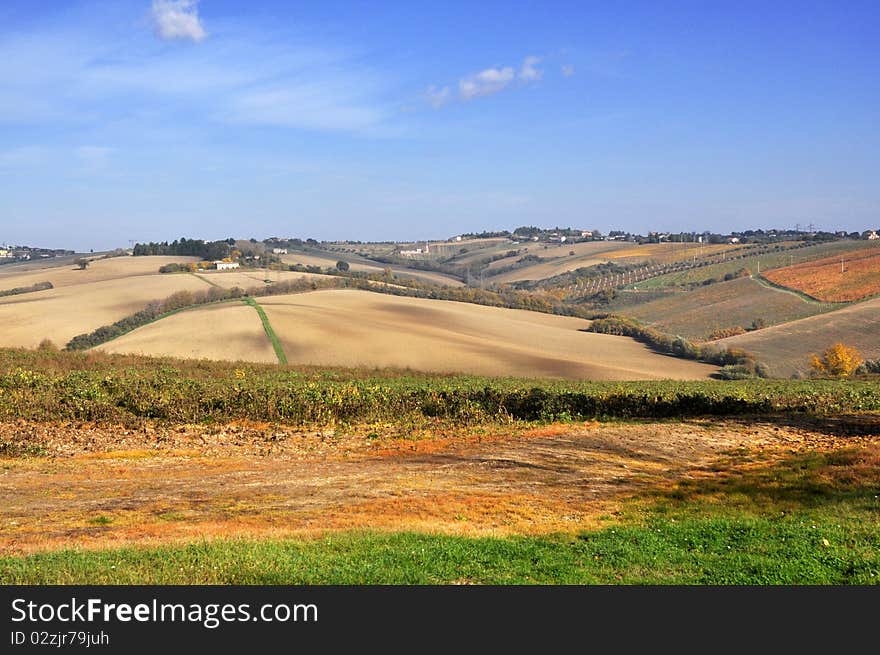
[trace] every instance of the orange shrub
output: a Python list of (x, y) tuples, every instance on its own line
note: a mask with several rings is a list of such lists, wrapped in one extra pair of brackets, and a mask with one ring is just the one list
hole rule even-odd
[(836, 343), (824, 352), (821, 357), (813, 353), (811, 360), (811, 369), (815, 375), (829, 375), (843, 377), (851, 375), (864, 361), (856, 348), (840, 343)]
[(746, 333), (746, 330), (740, 326), (734, 326), (734, 327), (714, 329), (709, 335), (707, 339), (713, 341)]

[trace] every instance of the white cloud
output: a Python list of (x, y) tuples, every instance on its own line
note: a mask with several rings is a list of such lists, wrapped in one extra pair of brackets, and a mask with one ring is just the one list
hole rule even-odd
[(157, 35), (161, 38), (167, 40), (174, 40), (178, 39), (199, 42), (205, 39), (207, 35), (198, 13), (198, 0), (153, 0), (152, 7), (152, 15)]
[(514, 70), (508, 66), (504, 68), (489, 68), (459, 81), (459, 95), (464, 100), (470, 100), (477, 97), (492, 95), (505, 89), (515, 77)]
[[(457, 99), (461, 101), (468, 101), (478, 98), (496, 94), (510, 87), (512, 83), (518, 82), (521, 86), (542, 80), (544, 71), (537, 67), (542, 59), (536, 56), (527, 56), (523, 61), (518, 71), (509, 66), (489, 68), (460, 79), (458, 83)], [(424, 94), (425, 101), (435, 108), (439, 108), (451, 102), (455, 99), (449, 86), (441, 86), (431, 85)]]
[(431, 85), (426, 92), (425, 96), (429, 104), (430, 104), (435, 108), (439, 108), (451, 101), (452, 97), (450, 89), (447, 85), (441, 88)]
[(572, 65), (561, 65), (561, 72), (564, 77), (572, 77), (575, 73), (575, 67)]
[(539, 81), (543, 76), (543, 71), (535, 67), (539, 64), (542, 58), (535, 56), (528, 56), (524, 60), (519, 73), (519, 79), (525, 82)]

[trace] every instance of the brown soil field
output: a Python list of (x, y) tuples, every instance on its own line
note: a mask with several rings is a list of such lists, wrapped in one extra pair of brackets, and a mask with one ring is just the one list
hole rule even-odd
[[(855, 301), (880, 294), (880, 249), (871, 248), (849, 252), (843, 256), (830, 257), (765, 272), (765, 277), (774, 283), (800, 291), (820, 300), (828, 302), (846, 302)], [(843, 264), (841, 271), (841, 260)]]
[[(358, 272), (377, 273), (381, 274), (386, 267), (391, 269), (394, 274), (440, 285), (463, 286), (462, 282), (457, 279), (438, 272), (417, 270), (395, 265), (384, 265), (380, 263), (369, 263), (354, 261), (350, 263), (350, 270)], [(322, 268), (335, 267), (337, 261), (346, 257), (338, 257), (331, 253), (327, 253), (326, 256), (314, 253), (307, 254), (295, 252), (291, 254), (281, 256), (282, 261), (289, 264), (300, 264), (306, 266), (318, 266)]]
[(721, 348), (726, 346), (743, 348), (757, 355), (758, 359), (767, 364), (772, 375), (786, 378), (796, 374), (808, 373), (811, 353), (820, 353), (835, 343), (840, 342), (856, 347), (865, 359), (880, 359), (880, 298), (848, 306), (838, 310), (716, 341)]
[[(96, 262), (97, 279), (81, 278), (79, 283), (63, 283), (54, 289), (0, 298), (0, 342), (3, 346), (34, 347), (46, 337), (62, 348), (72, 337), (111, 323), (142, 309), (150, 301), (162, 299), (177, 291), (185, 290), (196, 291), (206, 289), (206, 283), (190, 275), (131, 275), (122, 267), (123, 276), (115, 277), (107, 275)], [(155, 258), (128, 258), (126, 262), (142, 259), (156, 259)], [(36, 277), (44, 279), (49, 276), (39, 272)], [(91, 269), (74, 273), (92, 273)]]
[[(640, 379), (706, 379), (717, 367), (658, 354), (630, 338), (581, 332), (590, 322), (582, 319), (447, 301), (400, 297), (355, 290), (329, 290), (299, 294), (259, 298), (291, 364), (376, 368), (390, 367), (433, 372), (458, 372), (476, 375), (611, 380)], [(235, 302), (207, 308), (195, 308), (142, 327), (100, 347), (107, 352), (167, 356), (213, 358), (228, 360), (275, 361), (260, 323)]]
[[(534, 244), (530, 249), (530, 253), (542, 257), (560, 257), (558, 260), (536, 264), (502, 274), (491, 278), (492, 282), (507, 283), (523, 280), (538, 280), (548, 278), (581, 268), (611, 261), (621, 263), (636, 263), (650, 260), (662, 263), (669, 263), (726, 251), (731, 251), (737, 246), (682, 243), (669, 243), (637, 245), (625, 242), (584, 242), (569, 245), (554, 246), (544, 250), (542, 244)], [(513, 262), (516, 258), (501, 260), (490, 265), (489, 270), (500, 268)], [(576, 252), (573, 257), (568, 254), (572, 251)]]
[(784, 323), (828, 311), (835, 306), (807, 300), (797, 294), (773, 288), (750, 278), (740, 278), (696, 288), (692, 291), (672, 294), (662, 298), (639, 304), (615, 306), (614, 311), (637, 318), (664, 332), (698, 340), (707, 339), (714, 330), (738, 326), (744, 328), (749, 328), (756, 319), (761, 319), (768, 325)]
[(770, 461), (793, 453), (878, 442), (877, 436), (837, 437), (815, 427), (716, 420), (673, 423), (548, 425), (537, 428), (463, 429), (462, 433), (419, 440), (386, 438), (370, 440), (355, 434), (303, 433), (271, 425), (151, 426), (135, 431), (113, 426), (65, 425), (19, 422), (0, 424), (2, 438), (47, 449), (49, 456), (4, 459), (0, 487), (0, 553), (14, 555), (60, 548), (98, 548), (180, 542), (232, 536), (260, 537), (317, 536), (334, 530), (365, 529), (476, 535), (541, 534), (593, 529), (631, 497), (670, 487), (681, 480), (724, 476), (734, 452), (739, 462)]
[(286, 271), (247, 270), (243, 271), (206, 271), (194, 274), (206, 283), (226, 288), (238, 287), (244, 290), (266, 286), (265, 280), (269, 278), (272, 282), (283, 281), (289, 281), (301, 279), (327, 279), (331, 277), (320, 274), (303, 273)]
[(292, 364), (411, 368), (417, 370), (503, 376), (546, 377), (577, 379), (699, 379), (708, 377), (716, 367), (657, 354), (630, 338), (579, 332), (590, 324), (583, 319), (446, 301), (398, 297), (353, 290), (331, 290), (297, 295), (267, 297), (259, 299)]
[(113, 353), (141, 354), (184, 358), (274, 363), (278, 361), (257, 313), (252, 307), (239, 303), (224, 304), (183, 311), (138, 329), (100, 346), (96, 350)]
[(95, 259), (86, 270), (79, 270), (72, 264), (57, 267), (49, 258), (43, 267), (34, 266), (35, 262), (25, 268), (20, 268), (14, 265), (0, 268), (0, 289), (6, 289), (29, 286), (37, 282), (49, 281), (57, 288), (132, 277), (158, 274), (158, 268), (169, 263), (182, 263), (199, 261), (194, 257), (178, 257), (149, 256), (145, 257), (117, 257), (106, 259)]

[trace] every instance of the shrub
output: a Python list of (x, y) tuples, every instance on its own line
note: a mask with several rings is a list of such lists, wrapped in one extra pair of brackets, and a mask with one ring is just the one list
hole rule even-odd
[(856, 348), (840, 343), (836, 343), (829, 348), (820, 356), (813, 354), (810, 363), (812, 374), (819, 376), (848, 377), (857, 371), (863, 363), (863, 359)]
[(192, 264), (178, 263), (170, 263), (162, 266), (158, 269), (160, 274), (193, 271), (197, 266)]
[(58, 347), (56, 346), (54, 342), (47, 338), (44, 338), (39, 344), (37, 348), (39, 351), (43, 351), (50, 352), (58, 351)]
[(862, 364), (856, 371), (857, 373), (862, 374), (880, 374), (880, 359), (875, 360), (865, 360)]
[(347, 271), (351, 268), (348, 262), (341, 260), (336, 262), (336, 269), (343, 272)]
[(27, 287), (20, 287), (4, 290), (0, 290), (0, 297), (22, 294), (51, 289), (53, 288), (53, 284), (48, 281), (43, 282), (39, 282)]
[(742, 334), (744, 334), (746, 331), (742, 326), (735, 326), (727, 328), (719, 328), (712, 331), (708, 337), (708, 341), (717, 340)]

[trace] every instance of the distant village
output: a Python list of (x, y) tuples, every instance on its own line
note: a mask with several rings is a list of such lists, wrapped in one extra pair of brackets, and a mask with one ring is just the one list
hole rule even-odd
[(617, 230), (612, 230), (606, 233), (593, 229), (520, 227), (512, 231), (489, 231), (478, 233), (468, 233), (454, 236), (443, 242), (429, 242), (411, 247), (403, 247), (396, 252), (400, 257), (421, 258), (447, 255), (450, 246), (477, 239), (501, 238), (508, 239), (515, 245), (521, 242), (544, 242), (552, 244), (562, 244), (589, 241), (624, 241), (638, 244), (655, 243), (754, 244), (788, 241), (831, 241), (843, 239), (858, 240), (880, 240), (878, 230), (869, 229), (862, 232), (828, 231), (813, 230), (811, 225), (804, 231), (798, 225), (795, 229), (777, 230), (749, 230), (724, 234), (708, 232), (681, 232), (677, 233), (650, 231), (645, 235)]
[(31, 260), (36, 259), (42, 259), (75, 254), (74, 250), (40, 248), (28, 246), (14, 246), (4, 245), (0, 247), (0, 264)]
[[(512, 231), (488, 231), (455, 235), (445, 240), (395, 244), (396, 256), (412, 259), (430, 259), (446, 257), (466, 246), (466, 242), (483, 239), (507, 239), (514, 245), (524, 242), (542, 242), (550, 244), (565, 244), (589, 241), (623, 241), (637, 244), (656, 243), (755, 244), (792, 241), (880, 240), (880, 228), (856, 232), (815, 230), (809, 224), (806, 229), (759, 229), (725, 234), (709, 232), (671, 232), (649, 231), (646, 235), (619, 230), (612, 230), (605, 233), (595, 229), (520, 227)], [(132, 249), (117, 249), (117, 254), (126, 255), (198, 255), (209, 261), (219, 270), (238, 268), (240, 261), (256, 265), (260, 259), (260, 253), (246, 246), (259, 243), (253, 238), (248, 242), (229, 239), (213, 242), (182, 239), (171, 242), (138, 244)], [(65, 249), (54, 249), (26, 246), (0, 245), (0, 265), (10, 263), (74, 255), (76, 251)], [(267, 260), (306, 247), (320, 247), (321, 242), (311, 239), (269, 237), (260, 243), (266, 249), (260, 251)], [(365, 242), (348, 240), (340, 243), (357, 245)]]

